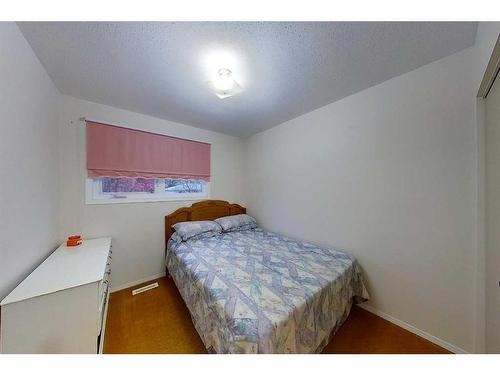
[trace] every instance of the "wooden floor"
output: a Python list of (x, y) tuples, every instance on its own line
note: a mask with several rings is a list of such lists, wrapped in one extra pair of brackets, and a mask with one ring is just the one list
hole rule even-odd
[[(107, 320), (104, 348), (104, 353), (206, 353), (205, 348), (193, 325), (188, 311), (176, 287), (171, 279), (163, 278), (154, 281), (159, 281), (160, 287), (137, 295), (132, 297), (131, 290), (137, 287), (122, 290), (111, 294)], [(348, 319), (322, 353), (450, 353), (444, 349), (377, 316), (358, 307), (354, 307)]]

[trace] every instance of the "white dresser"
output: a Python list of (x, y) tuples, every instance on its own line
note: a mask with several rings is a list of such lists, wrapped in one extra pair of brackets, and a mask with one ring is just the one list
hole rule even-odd
[(87, 239), (78, 247), (68, 247), (64, 244), (57, 249), (1, 302), (1, 353), (102, 353), (108, 298), (108, 279), (111, 272), (111, 238)]

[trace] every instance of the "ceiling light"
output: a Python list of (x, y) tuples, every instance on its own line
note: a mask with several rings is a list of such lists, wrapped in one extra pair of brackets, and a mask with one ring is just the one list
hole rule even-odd
[(214, 79), (213, 83), (215, 88), (222, 91), (226, 91), (230, 90), (234, 86), (235, 82), (232, 76), (232, 71), (226, 68), (222, 68), (220, 69), (219, 69)]
[(243, 63), (243, 57), (235, 51), (218, 45), (210, 45), (201, 53), (200, 64), (201, 69), (206, 80), (205, 82), (209, 87), (212, 92), (222, 99), (235, 95), (243, 91), (243, 87), (247, 87), (246, 69)]
[(236, 95), (242, 91), (241, 87), (234, 79), (231, 70), (227, 68), (220, 68), (214, 76), (211, 82), (216, 95), (221, 99)]

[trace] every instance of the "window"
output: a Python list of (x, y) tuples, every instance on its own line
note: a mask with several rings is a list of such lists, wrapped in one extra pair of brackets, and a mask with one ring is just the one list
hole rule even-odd
[(209, 198), (210, 164), (211, 145), (207, 143), (168, 136), (94, 122), (86, 120), (87, 134), (87, 160), (86, 203), (90, 204), (203, 199)]
[(86, 191), (86, 204), (139, 202), (181, 200), (202, 199), (209, 197), (209, 183), (203, 180), (187, 179), (159, 179), (131, 178), (121, 177), (117, 178), (107, 177), (99, 178), (87, 178)]

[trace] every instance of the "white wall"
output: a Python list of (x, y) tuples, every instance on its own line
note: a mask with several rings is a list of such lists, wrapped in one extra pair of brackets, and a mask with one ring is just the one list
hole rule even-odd
[(500, 275), (500, 229), (500, 110), (500, 79), (497, 78), (492, 89), (489, 93), (486, 102), (486, 188), (487, 206), (486, 210), (487, 224), (486, 280), (486, 348), (489, 353), (500, 353), (500, 295), (499, 291)]
[(84, 116), (105, 122), (107, 121), (138, 129), (212, 143), (211, 170), (211, 198), (243, 203), (242, 185), (243, 179), (243, 143), (241, 139), (131, 112), (72, 98), (68, 96), (61, 96), (61, 139), (60, 144), (62, 165), (61, 176), (62, 189), (61, 204), (61, 237), (80, 232), (85, 237), (112, 236), (114, 240), (113, 269), (111, 282), (113, 289), (139, 280), (156, 276), (164, 272), (164, 217), (179, 207), (191, 205), (193, 201), (133, 203), (126, 203), (103, 205), (84, 205), (84, 182), (86, 174), (85, 126), (77, 119)]
[(59, 173), (57, 100), (59, 93), (53, 84), (16, 25), (4, 22), (0, 24), (0, 103), (1, 125), (0, 150), (0, 175), (2, 179), (0, 186), (0, 300), (4, 297), (36, 267), (55, 247), (58, 241)]
[[(491, 329), (487, 328), (486, 321), (486, 303), (491, 304), (492, 300), (490, 296), (487, 300), (486, 295), (486, 289), (491, 293), (498, 292), (497, 283), (486, 282), (486, 259), (487, 255), (486, 236), (486, 229), (487, 225), (486, 214), (486, 208), (488, 204), (486, 196), (486, 140), (485, 117), (485, 100), (479, 97), (476, 102), (476, 147), (477, 151), (476, 170), (476, 202), (477, 206), (476, 215), (476, 225), (477, 231), (476, 240), (477, 246), (476, 269), (476, 297), (475, 310), (476, 330), (475, 344), (476, 352), (487, 352), (486, 343), (486, 331), (491, 335)], [(474, 87), (478, 89), (482, 80), (493, 49), (500, 32), (500, 22), (480, 22), (477, 30), (474, 49), (476, 59), (472, 73), (474, 77)], [(498, 318), (490, 315), (489, 320)]]
[[(499, 145), (500, 145), (499, 110), (500, 106), (499, 102), (500, 94), (498, 78), (494, 89), (490, 90), (486, 104), (479, 100), (478, 113), (479, 117), (478, 128), (479, 132), (478, 149), (483, 162), (479, 167), (478, 192), (484, 196), (480, 200), (479, 212), (480, 216), (480, 235), (487, 238), (486, 245), (481, 241), (478, 256), (478, 277), (480, 290), (478, 290), (479, 304), (478, 317), (480, 323), (484, 328), (485, 334), (481, 339), (487, 353), (500, 353), (500, 306), (499, 269), (500, 261), (498, 245), (500, 240), (498, 228), (500, 213), (500, 199), (499, 195), (500, 177), (498, 173), (498, 166), (500, 162)], [(479, 85), (500, 32), (500, 22), (480, 23), (476, 37), (475, 45), (477, 56), (477, 84)], [(484, 320), (480, 321), (481, 313)]]
[(470, 48), (309, 113), (251, 137), (246, 144), (247, 175), (251, 189), (247, 190), (248, 209), (264, 227), (299, 238), (350, 251), (358, 258), (365, 272), (372, 298), (370, 303), (373, 307), (467, 351), (474, 350), (475, 322), (476, 240), (476, 162), (475, 94), (473, 70), (476, 59), (475, 51)]
[(474, 46), (476, 57), (476, 63), (474, 71), (475, 86), (479, 87), (480, 84), (489, 61), (500, 31), (500, 22), (479, 22)]

